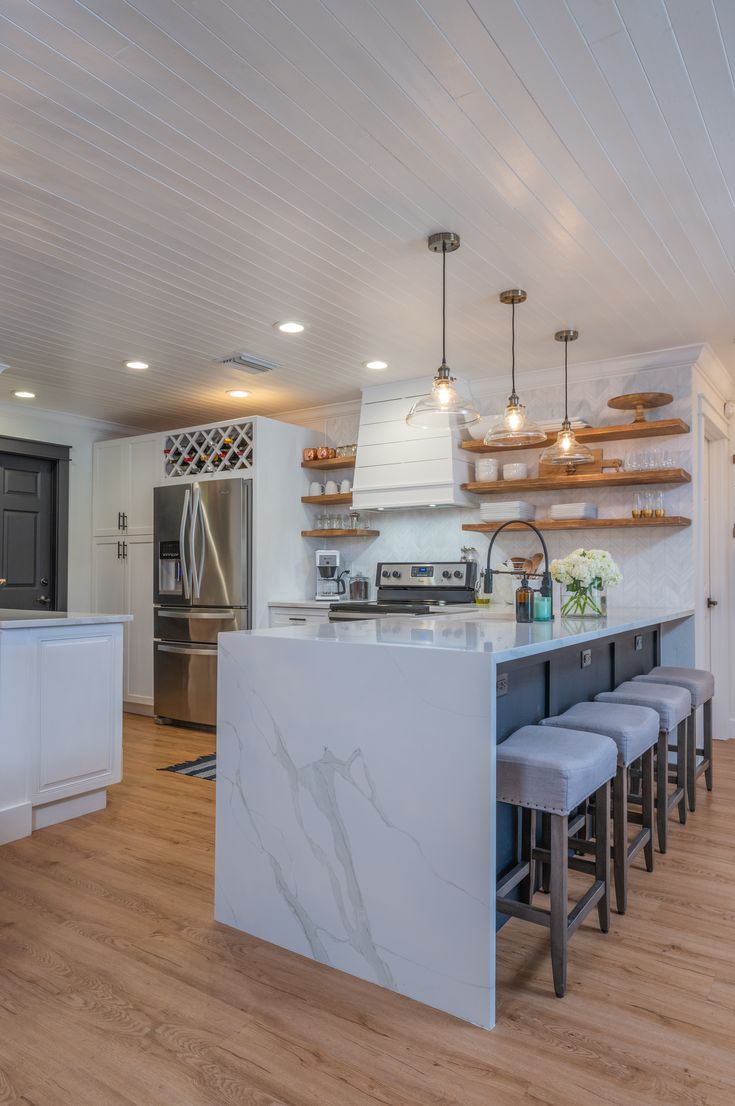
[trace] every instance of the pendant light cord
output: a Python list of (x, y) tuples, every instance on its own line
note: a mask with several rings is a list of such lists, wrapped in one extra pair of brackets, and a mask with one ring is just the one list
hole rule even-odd
[(442, 247), (442, 367), (446, 367), (446, 242), (442, 242)]
[(565, 409), (565, 414), (564, 418), (565, 422), (568, 422), (568, 347), (569, 341), (566, 337), (564, 340), (565, 358), (564, 371), (564, 387)]
[(515, 309), (516, 305), (514, 300), (511, 305), (512, 307), (512, 332), (511, 355), (512, 390), (512, 394), (516, 396), (515, 377)]

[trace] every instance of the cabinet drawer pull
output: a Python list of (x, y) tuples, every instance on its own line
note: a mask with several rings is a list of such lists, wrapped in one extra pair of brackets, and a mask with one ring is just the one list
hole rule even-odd
[(304, 623), (308, 620), (304, 617), (292, 616), (288, 616), (290, 622), (297, 622)]

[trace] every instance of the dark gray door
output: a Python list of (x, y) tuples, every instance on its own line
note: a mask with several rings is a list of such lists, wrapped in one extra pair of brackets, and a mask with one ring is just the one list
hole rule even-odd
[(55, 609), (54, 582), (54, 462), (38, 458), (19, 456), (0, 452), (0, 577), (6, 581), (0, 592), (0, 607), (32, 610)]

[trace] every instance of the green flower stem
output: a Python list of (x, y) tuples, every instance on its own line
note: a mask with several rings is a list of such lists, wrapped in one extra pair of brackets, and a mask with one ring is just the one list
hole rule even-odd
[(563, 616), (567, 617), (575, 615), (583, 616), (591, 612), (596, 616), (603, 617), (603, 612), (600, 606), (593, 597), (593, 592), (602, 590), (595, 585), (584, 587), (571, 585), (571, 593), (562, 605), (561, 612)]

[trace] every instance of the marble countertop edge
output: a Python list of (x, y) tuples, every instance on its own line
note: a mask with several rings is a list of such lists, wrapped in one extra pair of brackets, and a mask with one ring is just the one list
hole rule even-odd
[(78, 625), (112, 624), (132, 621), (133, 616), (129, 614), (97, 614), (81, 612), (69, 612), (29, 611), (6, 609), (0, 609), (0, 631), (62, 627)]
[(219, 634), (220, 645), (228, 651), (238, 651), (233, 639), (247, 642), (248, 649), (265, 640), (273, 644), (284, 641), (305, 646), (321, 645), (334, 647), (344, 645), (388, 646), (491, 654), (496, 663), (584, 643), (654, 625), (677, 622), (692, 616), (694, 611), (688, 608), (613, 608), (605, 619), (557, 619), (552, 623), (518, 624), (512, 619), (472, 612), (453, 616), (392, 618), (281, 627)]

